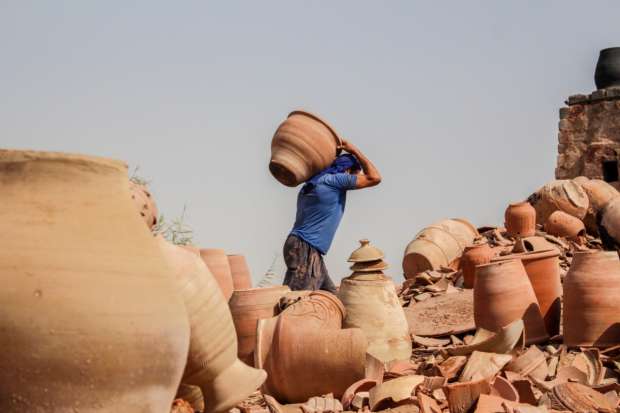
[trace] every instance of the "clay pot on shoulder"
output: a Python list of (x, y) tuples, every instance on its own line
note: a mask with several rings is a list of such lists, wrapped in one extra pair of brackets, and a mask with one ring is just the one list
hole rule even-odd
[(169, 411), (186, 363), (189, 343), (189, 325), (182, 299), (175, 289), (171, 275), (151, 234), (137, 214), (131, 200), (125, 163), (116, 160), (87, 156), (49, 152), (0, 150), (0, 220), (3, 226), (0, 241), (0, 274), (2, 311), (0, 315), (0, 346), (2, 353), (0, 376), (0, 411), (70, 411), (79, 406), (80, 411)]
[(614, 47), (603, 49), (600, 52), (595, 71), (595, 82), (598, 89), (602, 89), (614, 87), (620, 87), (620, 47)]
[(570, 347), (585, 346), (605, 347), (620, 344), (620, 313), (618, 309), (618, 297), (620, 297), (620, 263), (617, 252), (593, 251), (575, 253), (571, 267), (564, 280), (564, 303), (563, 326), (564, 343)]
[(545, 341), (549, 338), (547, 333), (536, 296), (522, 262), (516, 259), (499, 261), (477, 267), (474, 289), (474, 316), (476, 327), (496, 332), (518, 319), (524, 319), (526, 344), (533, 344)]
[(185, 384), (199, 386), (204, 396), (207, 412), (221, 412), (229, 409), (246, 398), (263, 384), (266, 378), (266, 372), (248, 366), (237, 358), (237, 339), (232, 317), (228, 305), (215, 280), (202, 260), (194, 254), (167, 242), (162, 237), (158, 237), (158, 242), (168, 264), (173, 270), (178, 289), (182, 294), (190, 321), (191, 333), (188, 359), (182, 381)]
[(230, 267), (227, 255), (223, 249), (218, 249), (213, 248), (209, 249), (200, 249), (200, 255), (204, 262), (207, 266), (217, 282), (227, 302), (230, 299), (234, 290), (234, 286)]
[(554, 211), (548, 218), (545, 224), (545, 231), (551, 235), (573, 239), (585, 235), (585, 226), (581, 220), (561, 211)]
[(535, 235), (536, 225), (536, 211), (532, 205), (526, 201), (524, 202), (510, 204), (505, 212), (505, 225), (508, 235), (515, 237), (527, 237)]
[(250, 271), (246, 260), (243, 255), (227, 255), (228, 259), (233, 285), (234, 290), (244, 290), (252, 288), (252, 280)]
[(461, 267), (463, 275), (465, 288), (473, 288), (475, 279), (476, 270), (476, 266), (489, 263), (495, 254), (494, 250), (486, 242), (482, 243), (482, 242), (465, 248), (465, 251), (461, 260)]
[(312, 113), (299, 110), (290, 113), (285, 121), (279, 126), (274, 135), (271, 144), (271, 158), (269, 166), (270, 171), (275, 178), (284, 185), (294, 187), (307, 180), (317, 173), (330, 166), (339, 152), (338, 148), (342, 141), (336, 132), (328, 123)]
[(553, 249), (545, 251), (534, 252), (498, 257), (493, 260), (495, 262), (517, 259), (521, 260), (536, 296), (548, 335), (553, 336), (559, 334), (559, 330), (561, 314), (561, 308), (562, 286), (560, 274), (559, 257), (559, 250)]

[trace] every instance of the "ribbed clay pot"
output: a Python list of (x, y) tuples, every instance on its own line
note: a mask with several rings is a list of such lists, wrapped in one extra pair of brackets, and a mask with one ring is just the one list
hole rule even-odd
[(189, 324), (181, 297), (176, 291), (171, 275), (151, 234), (136, 213), (129, 190), (126, 164), (115, 160), (61, 153), (2, 150), (0, 154), (0, 218), (2, 233), (0, 240), (0, 300), (2, 307), (0, 314), (0, 412), (136, 411), (166, 412), (170, 410), (187, 358), (189, 342)]
[(548, 218), (544, 226), (547, 233), (554, 236), (569, 238), (575, 238), (585, 235), (585, 227), (582, 221), (562, 211), (554, 211)]
[(477, 267), (474, 289), (474, 316), (476, 327), (492, 331), (498, 331), (518, 319), (523, 319), (525, 326), (525, 335), (527, 344), (539, 343), (548, 339), (544, 323), (536, 296), (521, 260), (514, 260), (499, 261)]
[(472, 243), (475, 238), (479, 235), (474, 226), (465, 220), (459, 219), (449, 219), (437, 222), (424, 229), (416, 235), (415, 239), (409, 243), (405, 251), (403, 261), (403, 267), (405, 278), (412, 278), (420, 272), (427, 270), (431, 270), (449, 266), (459, 259), (465, 248)]
[(411, 357), (412, 346), (409, 328), (405, 315), (396, 293), (393, 281), (387, 277), (385, 279), (370, 281), (345, 278), (341, 281), (338, 296), (346, 308), (346, 316), (344, 322), (344, 328), (355, 327), (362, 329), (368, 340), (368, 353), (385, 363), (392, 360), (407, 360)]
[(310, 397), (333, 392), (335, 398), (340, 398), (348, 387), (365, 376), (367, 342), (363, 332), (356, 328), (340, 330), (336, 329), (321, 331), (312, 323), (308, 324), (296, 317), (279, 316), (277, 322), (270, 354), (265, 367), (270, 378), (270, 386), (268, 390), (278, 401), (289, 403), (304, 402)]
[(528, 198), (529, 203), (536, 209), (536, 217), (537, 223), (544, 224), (551, 213), (558, 210), (562, 211), (577, 218), (582, 219), (585, 217), (589, 204), (589, 200), (587, 195), (580, 185), (572, 180), (556, 180), (548, 183), (542, 187)]
[(329, 124), (315, 115), (308, 112), (298, 110), (290, 113), (285, 121), (279, 126), (274, 135), (271, 144), (271, 158), (269, 166), (270, 171), (275, 178), (284, 185), (294, 187), (307, 180), (314, 175), (331, 165), (338, 153), (338, 148), (341, 143), (339, 136)]
[(575, 252), (571, 267), (564, 280), (564, 303), (563, 326), (564, 343), (570, 347), (587, 346), (605, 347), (620, 344), (620, 311), (618, 311), (618, 297), (620, 297), (620, 263), (617, 252), (594, 251), (588, 252)]
[(489, 263), (491, 259), (495, 254), (494, 250), (486, 242), (472, 245), (465, 248), (465, 251), (461, 260), (461, 267), (463, 275), (465, 288), (473, 288), (475, 279), (476, 266)]
[(200, 255), (217, 282), (227, 302), (230, 299), (234, 290), (234, 286), (230, 267), (227, 255), (223, 249), (200, 249)]
[(233, 285), (234, 290), (244, 290), (252, 288), (252, 282), (250, 270), (246, 260), (243, 255), (227, 255), (228, 259)]
[(207, 412), (219, 412), (226, 411), (253, 393), (266, 380), (266, 372), (248, 366), (237, 358), (237, 339), (232, 317), (227, 303), (214, 278), (202, 260), (193, 253), (169, 243), (159, 236), (158, 242), (168, 264), (173, 270), (178, 289), (182, 294), (190, 321), (191, 335), (188, 360), (182, 380), (184, 384), (200, 386), (204, 396)]
[(158, 210), (154, 200), (150, 192), (145, 185), (139, 184), (129, 180), (129, 186), (132, 199), (142, 218), (146, 223), (149, 229), (153, 229), (158, 221)]
[(552, 250), (534, 252), (498, 257), (492, 261), (504, 261), (512, 259), (517, 259), (521, 260), (529, 279), (535, 294), (544, 320), (547, 333), (551, 336), (559, 334), (559, 330), (561, 315), (561, 308), (562, 286), (560, 275), (559, 256), (559, 252), (556, 248)]
[(598, 236), (597, 215), (605, 206), (611, 200), (620, 195), (619, 191), (608, 183), (602, 180), (596, 179), (582, 179), (578, 180), (577, 178), (573, 180), (578, 183), (587, 194), (589, 201), (589, 206), (585, 217), (583, 221), (588, 233)]
[(600, 52), (595, 71), (595, 82), (598, 89), (603, 89), (613, 87), (620, 87), (620, 47), (614, 47), (603, 49)]
[(601, 221), (602, 231), (605, 237), (610, 237), (616, 244), (620, 245), (620, 197), (616, 197), (608, 202), (601, 212)]
[(257, 324), (258, 320), (272, 317), (276, 314), (278, 302), (290, 289), (286, 286), (275, 286), (264, 288), (256, 288), (244, 290), (238, 290), (234, 292), (230, 300), (229, 305), (232, 315), (238, 340), (238, 357), (248, 365), (254, 365), (254, 352), (255, 348)]
[(505, 212), (505, 225), (507, 233), (511, 236), (516, 237), (527, 237), (535, 235), (536, 225), (536, 211), (529, 202), (525, 201), (525, 202), (510, 204)]

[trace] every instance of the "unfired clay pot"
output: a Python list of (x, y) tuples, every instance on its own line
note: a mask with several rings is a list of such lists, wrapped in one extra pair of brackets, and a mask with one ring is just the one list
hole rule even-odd
[(139, 184), (129, 180), (129, 186), (132, 199), (142, 218), (146, 223), (149, 229), (153, 229), (158, 221), (158, 210), (154, 200), (150, 192), (145, 185)]
[(615, 243), (615, 244), (620, 245), (620, 197), (616, 197), (607, 203), (607, 204), (600, 213), (601, 213), (601, 226), (603, 227), (605, 235), (611, 238)]
[(560, 210), (580, 219), (585, 217), (589, 204), (588, 196), (581, 186), (572, 180), (556, 180), (548, 183), (541, 188), (535, 193), (530, 196), (528, 200), (536, 210), (536, 215), (537, 223), (544, 224), (551, 213), (557, 210)]
[(338, 148), (341, 143), (339, 136), (329, 124), (315, 115), (308, 112), (298, 110), (290, 113), (288, 117), (278, 128), (273, 137), (271, 145), (271, 157), (269, 168), (273, 176), (284, 185), (294, 187), (307, 180), (317, 173), (331, 165), (338, 153)]
[(163, 412), (169, 411), (184, 369), (189, 347), (189, 325), (181, 296), (176, 291), (171, 275), (151, 234), (134, 210), (129, 189), (126, 164), (118, 161), (95, 157), (47, 152), (1, 150), (0, 155), (0, 226), (3, 232), (0, 241), (0, 300), (2, 307), (0, 314), (0, 412), (35, 412), (102, 411)]
[(389, 277), (379, 280), (359, 280), (348, 278), (342, 279), (338, 296), (346, 308), (346, 315), (343, 327), (357, 327), (362, 329), (368, 340), (368, 353), (384, 362), (395, 360), (407, 360), (411, 357), (412, 346), (409, 328), (405, 315), (396, 293), (394, 284)]
[(561, 314), (561, 307), (562, 287), (559, 268), (559, 251), (555, 249), (544, 251), (510, 255), (495, 258), (494, 261), (504, 261), (512, 259), (518, 259), (522, 262), (534, 291), (544, 320), (547, 332), (551, 336), (559, 334), (559, 330)]
[(437, 222), (424, 229), (416, 235), (415, 239), (409, 243), (405, 251), (403, 262), (403, 267), (405, 278), (411, 278), (420, 272), (427, 270), (438, 269), (443, 266), (446, 267), (454, 263), (462, 254), (465, 248), (473, 242), (474, 238), (479, 235), (475, 227), (467, 221), (460, 219), (449, 219)]
[(215, 278), (227, 302), (231, 298), (234, 288), (234, 286), (231, 271), (227, 255), (223, 249), (217, 249), (214, 248), (210, 249), (201, 249), (199, 254)]
[(578, 183), (587, 194), (589, 201), (589, 206), (585, 217), (583, 221), (589, 234), (598, 235), (598, 229), (596, 219), (597, 215), (610, 200), (620, 195), (619, 191), (608, 183), (602, 180), (596, 179), (574, 179), (574, 181)]
[(499, 261), (477, 267), (474, 289), (474, 315), (476, 326), (491, 331), (497, 331), (518, 319), (524, 319), (526, 344), (538, 343), (548, 339), (544, 323), (536, 296), (523, 265), (520, 260), (514, 260)]
[(545, 231), (550, 235), (574, 239), (580, 236), (585, 236), (585, 227), (582, 221), (562, 211), (554, 211), (548, 218), (545, 224)]
[(272, 317), (276, 314), (278, 302), (290, 289), (286, 286), (274, 286), (265, 288), (256, 288), (244, 290), (238, 290), (233, 293), (229, 303), (238, 339), (238, 355), (240, 359), (249, 365), (254, 365), (254, 354), (256, 338), (257, 323), (259, 319), (264, 319)]
[(526, 201), (509, 205), (505, 212), (505, 225), (507, 233), (511, 236), (516, 237), (527, 237), (535, 235), (536, 225), (536, 210)]
[(231, 313), (224, 297), (211, 273), (202, 260), (197, 256), (158, 237), (160, 247), (169, 265), (173, 269), (178, 289), (182, 294), (190, 321), (191, 335), (188, 359), (182, 382), (186, 384), (200, 386), (205, 399), (207, 412), (219, 412), (226, 411), (253, 393), (266, 380), (266, 372), (248, 366), (237, 358), (237, 339)]
[(228, 259), (233, 285), (234, 290), (244, 290), (252, 288), (252, 283), (251, 274), (246, 260), (243, 255), (227, 255)]
[(618, 311), (618, 302), (620, 295), (620, 263), (617, 252), (591, 251), (593, 252), (575, 252), (571, 267), (564, 280), (564, 303), (563, 326), (564, 343), (569, 346), (590, 346), (605, 347), (620, 344), (620, 311)]
[(465, 251), (461, 260), (461, 267), (463, 275), (465, 288), (474, 288), (475, 272), (475, 267), (478, 265), (487, 264), (495, 254), (494, 250), (489, 247), (488, 243), (485, 242), (472, 245), (465, 248)]

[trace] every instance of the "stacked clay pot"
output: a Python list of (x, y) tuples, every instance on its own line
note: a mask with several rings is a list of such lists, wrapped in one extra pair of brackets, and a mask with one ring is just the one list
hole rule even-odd
[(475, 227), (467, 221), (462, 219), (449, 219), (437, 222), (424, 229), (416, 235), (415, 239), (409, 243), (405, 251), (403, 261), (403, 269), (405, 278), (413, 278), (416, 274), (428, 270), (434, 270), (455, 264), (464, 252), (465, 247), (472, 244), (475, 238), (479, 236)]
[(613, 244), (620, 245), (620, 197), (615, 197), (607, 203), (607, 204), (600, 213), (601, 217), (600, 223), (602, 232), (601, 236), (604, 240), (609, 239), (609, 244)]
[(572, 180), (556, 180), (546, 184), (535, 193), (527, 199), (536, 211), (536, 217), (537, 223), (544, 224), (549, 216), (555, 211), (559, 210), (580, 219), (584, 218), (587, 212), (589, 205), (589, 200), (587, 195), (580, 185)]
[(562, 211), (554, 211), (547, 219), (544, 226), (546, 232), (551, 235), (572, 239), (576, 239), (581, 236), (585, 236), (585, 228), (583, 223), (581, 220)]
[(498, 331), (502, 328), (519, 319), (524, 319), (526, 343), (531, 344), (542, 342), (549, 338), (536, 296), (522, 262), (516, 258), (511, 260), (499, 261), (477, 267), (474, 289), (474, 316), (476, 327), (492, 331)]
[(389, 267), (387, 263), (383, 260), (384, 256), (382, 251), (372, 246), (368, 240), (365, 239), (360, 241), (360, 248), (353, 252), (350, 257), (349, 260), (352, 264), (350, 268), (353, 272), (348, 278), (362, 280), (370, 280), (385, 279), (385, 275), (383, 271)]
[[(346, 309), (345, 327), (356, 327), (362, 329), (368, 340), (368, 353), (384, 362), (395, 360), (408, 360), (411, 354), (412, 346), (408, 323), (397, 295), (393, 281), (382, 273), (375, 276), (361, 278), (355, 274), (341, 281), (338, 296), (343, 303)], [(352, 253), (349, 259), (358, 269), (368, 265), (373, 266), (384, 257), (383, 252), (373, 246), (366, 240), (362, 240), (360, 247)]]
[(304, 111), (298, 110), (290, 113), (287, 118), (278, 128), (273, 137), (271, 145), (271, 158), (269, 166), (270, 171), (275, 178), (284, 185), (294, 187), (307, 180), (317, 173), (331, 165), (337, 155), (342, 142), (338, 135), (329, 124), (315, 115)]
[(475, 279), (476, 267), (477, 265), (481, 265), (489, 263), (491, 259), (495, 254), (494, 250), (489, 246), (487, 242), (483, 242), (479, 239), (473, 245), (466, 247), (461, 262), (461, 268), (464, 280), (463, 284), (465, 288), (473, 288)]
[(589, 234), (598, 235), (597, 215), (605, 206), (608, 202), (620, 195), (619, 191), (608, 183), (602, 180), (596, 179), (589, 179), (585, 177), (579, 177), (574, 179), (574, 182), (578, 183), (587, 194), (589, 201), (589, 206), (586, 215), (583, 220), (585, 226)]
[(496, 258), (492, 261), (496, 262), (517, 259), (521, 261), (524, 267), (537, 299), (545, 324), (546, 331), (550, 337), (559, 334), (560, 321), (561, 317), (561, 308), (562, 286), (560, 274), (559, 258), (560, 252), (556, 249), (550, 249), (550, 250), (509, 255)]
[(146, 223), (149, 229), (153, 229), (158, 221), (158, 210), (151, 194), (145, 185), (130, 181), (129, 182), (129, 186), (132, 199), (142, 218)]
[(529, 237), (535, 235), (536, 225), (536, 210), (526, 201), (524, 202), (510, 204), (505, 212), (505, 225), (508, 235), (515, 237)]
[(256, 341), (257, 320), (270, 318), (276, 315), (278, 302), (290, 289), (286, 286), (273, 286), (273, 287), (238, 290), (234, 291), (230, 300), (229, 305), (232, 315), (238, 340), (238, 357), (248, 365), (254, 365), (254, 353)]
[(200, 249), (200, 255), (214, 277), (227, 302), (230, 299), (234, 290), (234, 286), (230, 267), (227, 255), (223, 249), (210, 248), (212, 249)]
[(161, 237), (157, 237), (159, 245), (168, 264), (173, 270), (178, 289), (182, 294), (190, 321), (191, 332), (188, 361), (182, 380), (183, 384), (200, 386), (205, 399), (207, 412), (217, 412), (226, 411), (253, 393), (266, 380), (266, 372), (247, 366), (237, 358), (237, 339), (231, 313), (225, 299), (214, 278), (202, 260), (195, 254), (168, 242)]
[(606, 347), (620, 344), (620, 313), (618, 309), (618, 298), (620, 294), (620, 262), (617, 252), (597, 251), (575, 252), (570, 269), (564, 280), (564, 303), (563, 326), (564, 343), (570, 347), (587, 346)]
[(246, 290), (252, 288), (252, 282), (250, 270), (244, 255), (227, 255), (234, 290)]
[(129, 190), (126, 164), (115, 160), (62, 153), (2, 150), (0, 154), (0, 220), (2, 227), (0, 258), (1, 302), (0, 333), (0, 412), (37, 411), (142, 411), (169, 412), (186, 363), (189, 343), (189, 325), (183, 301), (175, 289), (172, 277), (150, 232), (136, 213)]

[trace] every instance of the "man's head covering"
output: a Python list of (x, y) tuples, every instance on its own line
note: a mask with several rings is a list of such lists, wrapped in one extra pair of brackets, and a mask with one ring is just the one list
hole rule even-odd
[(307, 179), (306, 183), (303, 188), (303, 192), (307, 192), (314, 188), (320, 178), (325, 175), (329, 174), (333, 174), (342, 173), (350, 169), (355, 170), (362, 170), (361, 166), (359, 162), (355, 156), (347, 153), (348, 154), (342, 154), (337, 157), (330, 166), (315, 175), (308, 180)]

